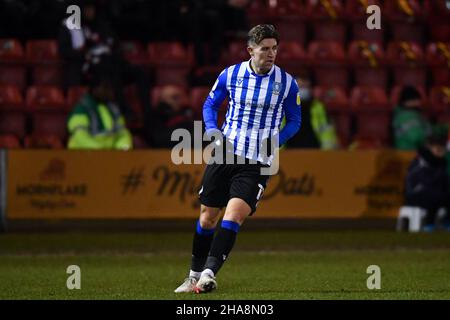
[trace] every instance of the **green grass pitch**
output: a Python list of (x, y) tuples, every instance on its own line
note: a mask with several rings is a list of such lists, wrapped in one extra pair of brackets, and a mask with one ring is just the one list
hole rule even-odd
[[(218, 275), (218, 288), (214, 293), (200, 295), (190, 294), (175, 295), (173, 291), (185, 277), (189, 267), (192, 234), (188, 232), (116, 233), (80, 233), (0, 234), (0, 299), (238, 299), (425, 299), (450, 299), (450, 233), (410, 234), (385, 231), (290, 231), (283, 230), (263, 231), (241, 230), (234, 249), (229, 259)], [(67, 277), (66, 268), (73, 264), (81, 267), (81, 290), (68, 290), (66, 286)], [(381, 290), (369, 290), (365, 284), (369, 276), (366, 272), (368, 265), (378, 265), (381, 269)]]

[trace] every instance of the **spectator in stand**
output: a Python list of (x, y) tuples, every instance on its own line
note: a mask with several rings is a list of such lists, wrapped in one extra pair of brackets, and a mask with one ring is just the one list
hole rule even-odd
[(422, 102), (420, 93), (413, 86), (407, 86), (402, 89), (399, 100), (399, 104), (395, 107), (393, 117), (393, 124), (394, 145), (396, 149), (405, 150), (416, 150), (424, 144), (427, 135), (431, 134), (432, 127), (429, 121), (422, 113)]
[(446, 150), (447, 136), (440, 134), (434, 134), (427, 138), (425, 145), (419, 148), (417, 156), (409, 166), (406, 178), (405, 193), (405, 205), (420, 207), (426, 210), (427, 213), (425, 218), (424, 231), (432, 231), (435, 229), (437, 213), (440, 208), (446, 208), (446, 216), (443, 222), (444, 227), (450, 231), (450, 200), (449, 177), (447, 170), (447, 163), (445, 158)]
[(68, 149), (108, 149), (127, 150), (132, 149), (132, 136), (126, 126), (125, 120), (115, 102), (115, 95), (114, 86), (111, 78), (104, 74), (95, 74), (92, 79), (88, 93), (82, 97), (80, 101), (75, 106), (68, 119), (68, 129), (70, 136), (68, 142)]
[(140, 101), (145, 110), (150, 108), (148, 93), (149, 83), (147, 76), (141, 67), (132, 65), (123, 58), (118, 41), (110, 25), (103, 15), (97, 14), (98, 10), (95, 1), (91, 0), (85, 0), (82, 9), (83, 16), (81, 22), (81, 29), (69, 29), (65, 19), (61, 26), (58, 40), (60, 53), (66, 62), (65, 83), (66, 87), (71, 86), (80, 85), (89, 81), (89, 77), (94, 73), (108, 73), (112, 80), (116, 97), (122, 112), (126, 118), (132, 118), (134, 115), (131, 108), (126, 101), (123, 91), (124, 87), (133, 83), (137, 85), (138, 93)]
[(326, 150), (339, 148), (336, 133), (333, 124), (329, 122), (326, 111), (325, 105), (318, 99), (313, 96), (313, 92), (310, 79), (298, 77), (296, 78), (299, 88), (299, 92), (301, 100), (301, 113), (302, 125), (299, 133), (289, 140), (287, 147), (302, 148), (320, 148)]
[(187, 98), (185, 92), (179, 87), (171, 85), (168, 85), (162, 88), (159, 102), (152, 113), (146, 116), (145, 127), (145, 132), (148, 144), (153, 147), (158, 148), (170, 148), (177, 144), (177, 141), (171, 141), (172, 132), (176, 129), (181, 128), (187, 129), (192, 135), (193, 131), (193, 115), (192, 111), (187, 104)]

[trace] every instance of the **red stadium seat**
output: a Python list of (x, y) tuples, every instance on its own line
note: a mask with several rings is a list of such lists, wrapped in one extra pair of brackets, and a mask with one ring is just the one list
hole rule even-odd
[(157, 67), (155, 71), (155, 78), (156, 85), (160, 86), (167, 85), (172, 85), (187, 86), (188, 82), (189, 68), (187, 67), (179, 67), (173, 66), (171, 67)]
[(351, 91), (350, 101), (351, 109), (356, 112), (358, 111), (371, 110), (391, 110), (391, 105), (390, 105), (384, 89), (382, 88), (371, 86), (355, 86)]
[(316, 20), (338, 20), (344, 18), (344, 8), (343, 1), (341, 0), (319, 1), (315, 0), (306, 0), (306, 11), (309, 18)]
[(64, 145), (62, 141), (58, 136), (50, 135), (32, 135), (25, 137), (24, 142), (24, 144), (25, 148), (36, 149), (63, 149)]
[(25, 89), (26, 83), (26, 67), (21, 65), (15, 64), (0, 64), (0, 85), (10, 85), (17, 86), (21, 90)]
[(20, 42), (16, 39), (0, 39), (0, 63), (11, 62), (23, 62), (24, 55), (24, 51), (22, 46)]
[(324, 103), (326, 106), (327, 111), (334, 111), (349, 112), (349, 102), (347, 94), (344, 88), (337, 86), (316, 86), (314, 89), (314, 96)]
[(0, 110), (18, 110), (23, 109), (24, 105), (23, 98), (19, 89), (15, 86), (8, 85), (4, 86), (0, 86)]
[(187, 48), (183, 46), (182, 42), (159, 42), (157, 43), (149, 43), (147, 49), (150, 62), (156, 65), (168, 65), (185, 66), (189, 66), (193, 64), (194, 59), (193, 46)]
[(364, 41), (358, 40), (360, 41), (352, 41), (349, 46), (348, 52), (348, 56), (350, 60), (353, 65), (365, 66), (369, 66), (376, 67), (385, 62), (384, 51), (382, 43), (376, 42), (372, 42)]
[(423, 8), (425, 15), (429, 18), (433, 19), (440, 18), (447, 21), (450, 17), (450, 10), (448, 9), (448, 5), (446, 0), (423, 0)]
[(287, 17), (283, 16), (279, 16), (279, 18), (275, 22), (276, 28), (280, 35), (280, 40), (284, 43), (287, 41), (294, 41), (302, 45), (304, 45), (306, 41), (307, 24), (305, 22), (301, 17), (297, 16), (293, 17), (289, 16)]
[(29, 40), (26, 44), (26, 57), (28, 62), (33, 64), (52, 63), (59, 62), (60, 60), (58, 50), (58, 45), (56, 40), (46, 39), (42, 39), (40, 40)]
[(40, 65), (32, 67), (32, 75), (31, 73), (32, 80), (33, 85), (62, 85), (63, 81), (63, 70), (61, 65)]
[(52, 86), (32, 86), (27, 89), (26, 98), (26, 107), (28, 111), (60, 111), (65, 110), (66, 105), (65, 100), (63, 93), (59, 88)]
[[(427, 48), (426, 57), (427, 65), (431, 67), (433, 82), (434, 85), (450, 85), (450, 38), (448, 42), (433, 42), (428, 44)], [(449, 32), (450, 35), (450, 29)]]
[(59, 57), (58, 50), (58, 46), (56, 40), (29, 40), (26, 45), (26, 54), (27, 62), (32, 65), (31, 75), (33, 84), (38, 85), (61, 85), (63, 80), (63, 76), (62, 63)]
[(366, 20), (362, 22), (354, 22), (351, 27), (351, 32), (353, 40), (363, 40), (372, 42), (384, 42), (384, 37), (385, 37), (384, 33), (385, 31), (383, 27), (380, 29), (375, 29), (371, 30), (367, 28), (366, 24)]
[(417, 43), (409, 42), (392, 42), (388, 44), (387, 57), (388, 61), (393, 68), (394, 78), (394, 85), (406, 85), (425, 86), (426, 82), (426, 72), (424, 55), (421, 47)]
[(436, 24), (429, 26), (431, 38), (434, 41), (449, 41), (450, 27), (446, 22), (442, 22), (445, 24)]
[(249, 1), (249, 3), (246, 10), (246, 13), (249, 24), (253, 26), (264, 23), (267, 23), (268, 17), (270, 16), (268, 6), (268, 1), (266, 0), (252, 0), (254, 1)]
[(381, 145), (386, 145), (390, 141), (391, 135), (391, 114), (388, 112), (373, 112), (365, 111), (367, 112), (356, 114), (356, 123), (357, 129), (356, 137), (364, 137), (364, 139), (368, 139), (372, 140), (379, 141)]
[(365, 86), (367, 87), (360, 86), (362, 87), (354, 87), (351, 92), (350, 101), (350, 105), (355, 115), (356, 121), (357, 132), (356, 136), (359, 137), (379, 139), (382, 143), (387, 143), (390, 137), (391, 107), (386, 96), (385, 92), (382, 88)]
[(22, 46), (18, 40), (14, 39), (0, 39), (0, 85), (13, 85), (18, 86), (21, 90), (25, 87), (26, 83), (26, 68), (24, 64), (24, 51)]
[(54, 135), (62, 138), (66, 137), (67, 133), (66, 127), (67, 119), (67, 114), (58, 112), (38, 112), (34, 114), (33, 113), (32, 118), (33, 134)]
[(186, 48), (179, 42), (162, 42), (160, 43), (152, 43), (148, 44), (148, 52), (150, 63), (154, 64), (156, 69), (156, 85), (166, 85), (170, 84), (183, 85), (187, 85), (188, 82), (187, 77), (194, 60), (193, 47)]
[(388, 76), (388, 72), (386, 65), (383, 48), (381, 43), (375, 42), (360, 41), (351, 41), (348, 52), (348, 59), (353, 64), (354, 77), (356, 84), (360, 86), (365, 86), (372, 85), (385, 88), (387, 86)]
[(344, 22), (325, 21), (327, 22), (315, 22), (313, 25), (313, 36), (314, 40), (321, 41), (336, 41), (341, 43), (345, 42), (347, 30), (346, 25)]
[(141, 42), (135, 41), (122, 41), (121, 44), (121, 48), (124, 56), (126, 60), (133, 64), (142, 65), (148, 64), (148, 57), (144, 47)]
[(308, 57), (314, 70), (314, 76), (317, 85), (328, 86), (338, 85), (347, 88), (349, 81), (349, 77), (344, 49), (340, 43), (329, 41), (312, 41), (308, 47)]
[[(433, 42), (428, 44), (426, 54), (426, 60), (428, 65), (433, 66), (441, 66), (450, 67), (450, 41), (448, 42)], [(450, 33), (449, 36), (450, 38)]]
[(424, 24), (420, 23), (395, 22), (394, 22), (391, 22), (391, 32), (394, 40), (401, 41), (410, 41), (419, 43), (423, 43), (425, 39), (425, 28)]
[(313, 63), (322, 65), (339, 64), (345, 63), (345, 52), (343, 47), (340, 43), (332, 41), (311, 41), (308, 47), (308, 54), (309, 58)]
[(413, 42), (401, 41), (393, 41), (388, 44), (387, 55), (388, 60), (392, 64), (411, 66), (415, 66), (419, 65), (424, 62), (424, 54), (422, 48), (419, 44)]
[(5, 149), (16, 149), (21, 148), (21, 145), (19, 140), (16, 136), (8, 134), (5, 135), (1, 134), (0, 135), (0, 149), (4, 148)]
[(281, 42), (279, 51), (278, 51), (276, 64), (288, 71), (290, 74), (297, 75), (304, 74), (308, 67), (307, 55), (304, 49), (299, 42), (291, 41), (287, 41), (285, 42)]
[(450, 115), (450, 86), (434, 86), (436, 87), (432, 87), (430, 94), (430, 109), (435, 113), (449, 113)]
[(26, 117), (24, 113), (17, 111), (5, 111), (0, 113), (0, 134), (12, 134), (20, 138), (24, 137), (26, 134)]
[(305, 19), (306, 15), (305, 9), (302, 4), (302, 1), (294, 0), (275, 0), (277, 1), (266, 0), (268, 7), (268, 14), (272, 17), (277, 18), (275, 17), (292, 18), (299, 18)]
[(436, 85), (450, 85), (450, 72), (449, 67), (434, 67), (436, 68), (432, 68), (432, 72), (433, 84)]
[(382, 9), (383, 14), (391, 21), (416, 21), (422, 19), (424, 16), (422, 7), (419, 0), (392, 0), (390, 1), (384, 1), (384, 5)]
[(196, 119), (202, 116), (202, 109), (205, 101), (211, 89), (212, 88), (208, 87), (204, 86), (205, 87), (195, 87), (191, 88), (190, 93), (190, 105), (192, 108), (194, 112), (195, 116)]
[(247, 45), (245, 41), (234, 41), (229, 44), (229, 45), (228, 49), (223, 53), (222, 58), (222, 64), (227, 65), (231, 65), (236, 64), (249, 59), (249, 55), (247, 51)]
[(68, 89), (67, 96), (67, 105), (70, 111), (73, 108), (88, 91), (88, 87), (84, 86), (73, 86)]
[(347, 19), (353, 22), (360, 22), (364, 21), (364, 23), (366, 22), (367, 18), (367, 14), (366, 12), (367, 6), (373, 5), (377, 5), (381, 8), (381, 4), (380, 0), (369, 0), (365, 1), (357, 0), (348, 0), (346, 1), (345, 10), (345, 14)]

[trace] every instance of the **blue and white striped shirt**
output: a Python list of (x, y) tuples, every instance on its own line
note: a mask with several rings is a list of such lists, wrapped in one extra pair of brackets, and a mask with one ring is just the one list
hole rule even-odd
[[(228, 98), (228, 108), (225, 121), (221, 129), (222, 132), (234, 149), (234, 154), (250, 159), (262, 162), (266, 162), (260, 154), (261, 141), (269, 137), (273, 137), (279, 134), (279, 145), (281, 146), (299, 130), (301, 122), (300, 101), (299, 90), (295, 79), (289, 74), (274, 64), (268, 74), (260, 75), (254, 73), (250, 66), (250, 60), (229, 67), (221, 72), (203, 106), (203, 116), (207, 131), (217, 128), (217, 113), (224, 99)], [(286, 116), (286, 124), (280, 133), (279, 129), (284, 115)]]

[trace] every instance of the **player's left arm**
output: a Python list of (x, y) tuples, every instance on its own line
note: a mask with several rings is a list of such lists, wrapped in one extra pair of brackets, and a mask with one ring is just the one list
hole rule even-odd
[(282, 106), (285, 114), (286, 121), (285, 125), (280, 132), (279, 137), (279, 145), (281, 146), (297, 133), (300, 128), (301, 124), (301, 106), (299, 93), (299, 89), (295, 79), (291, 79), (292, 82), (287, 96), (284, 101)]

